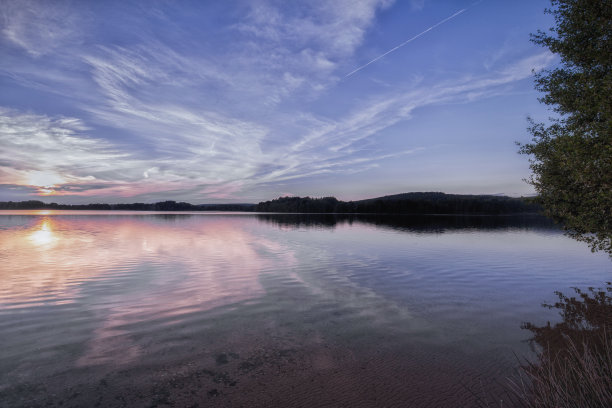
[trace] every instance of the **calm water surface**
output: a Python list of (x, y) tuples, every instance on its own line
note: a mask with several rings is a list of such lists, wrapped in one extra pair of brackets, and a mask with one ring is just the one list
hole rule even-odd
[(515, 355), (529, 355), (528, 333), (520, 329), (521, 322), (542, 323), (559, 318), (540, 303), (554, 300), (554, 290), (568, 291), (570, 287), (600, 286), (612, 276), (610, 259), (562, 235), (558, 230), (538, 218), (481, 217), (439, 217), (415, 218), (311, 216), (256, 214), (0, 211), (0, 406), (382, 406), (471, 406), (504, 398), (503, 385), (518, 365)]

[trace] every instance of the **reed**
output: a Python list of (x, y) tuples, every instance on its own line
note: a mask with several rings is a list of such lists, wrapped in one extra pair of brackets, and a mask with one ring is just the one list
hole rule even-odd
[(480, 407), (561, 408), (612, 408), (612, 282), (606, 282), (606, 287), (596, 289), (591, 287), (586, 290), (574, 288), (574, 294), (567, 296), (560, 292), (555, 292), (559, 300), (552, 304), (543, 304), (544, 307), (558, 310), (562, 320), (553, 325), (549, 322), (541, 327), (531, 323), (523, 323), (522, 328), (530, 331), (533, 335), (530, 342), (536, 353), (536, 358), (530, 360), (518, 358), (520, 367), (516, 376), (508, 381), (502, 402), (500, 394), (493, 405), (482, 397), (478, 399)]
[(520, 407), (535, 408), (569, 407), (586, 408), (600, 407), (605, 408), (612, 407), (612, 350), (609, 333), (606, 329), (600, 337), (581, 343), (577, 343), (569, 336), (565, 337), (563, 347), (559, 348), (554, 352), (550, 350), (541, 350), (536, 361), (523, 363), (518, 379), (510, 381), (510, 388), (513, 395), (514, 404)]
[(527, 322), (522, 326), (533, 333), (531, 343), (537, 353), (536, 360), (522, 362), (517, 379), (510, 381), (511, 392), (515, 400), (513, 405), (530, 408), (567, 407), (584, 408), (601, 407), (608, 408), (612, 406), (612, 285), (609, 281), (605, 288), (582, 290), (574, 287), (574, 294), (567, 296), (560, 292), (555, 292), (559, 300), (553, 304), (544, 304), (547, 308), (559, 310), (562, 320), (554, 325), (537, 326)]

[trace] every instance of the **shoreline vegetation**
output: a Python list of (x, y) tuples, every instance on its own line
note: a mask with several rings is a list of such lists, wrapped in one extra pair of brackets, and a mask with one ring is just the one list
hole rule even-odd
[(512, 381), (510, 388), (516, 398), (515, 405), (526, 408), (549, 407), (610, 407), (612, 403), (612, 282), (607, 282), (604, 288), (589, 287), (586, 291), (573, 287), (574, 294), (566, 295), (560, 292), (554, 292), (559, 300), (552, 304), (542, 304), (546, 308), (558, 310), (562, 321), (553, 325), (549, 322), (541, 326), (527, 322), (523, 324), (522, 328), (530, 331), (534, 336), (529, 340), (531, 345), (538, 353), (535, 361), (526, 360), (521, 366), (520, 376)]
[(112, 204), (99, 203), (85, 204), (69, 204), (47, 203), (38, 200), (18, 201), (0, 201), (0, 210), (41, 210), (45, 209), (62, 210), (179, 211), (229, 211), (252, 212), (349, 214), (361, 213), (372, 214), (457, 214), (490, 215), (540, 213), (542, 208), (536, 203), (534, 198), (519, 198), (491, 195), (470, 195), (448, 194), (437, 192), (414, 192), (348, 202), (339, 200), (334, 197), (313, 198), (309, 197), (280, 197), (276, 199), (255, 204), (249, 203), (225, 204), (192, 204), (185, 202), (167, 201), (152, 203), (134, 203)]

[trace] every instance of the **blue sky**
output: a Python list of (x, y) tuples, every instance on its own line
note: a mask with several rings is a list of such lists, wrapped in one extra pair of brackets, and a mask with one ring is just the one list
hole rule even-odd
[(529, 176), (528, 158), (517, 154), (516, 141), (528, 142), (527, 116), (544, 121), (551, 113), (538, 103), (531, 73), (554, 65), (557, 57), (529, 42), (529, 33), (554, 25), (550, 16), (542, 13), (549, 1), (533, 0), (436, 1), (432, 0), (210, 1), (0, 1), (0, 200), (38, 199), (71, 203), (182, 200), (194, 203), (255, 202), (284, 195), (336, 196), (344, 201), (412, 191), (441, 191), (449, 193), (527, 195), (534, 191), (523, 179)]

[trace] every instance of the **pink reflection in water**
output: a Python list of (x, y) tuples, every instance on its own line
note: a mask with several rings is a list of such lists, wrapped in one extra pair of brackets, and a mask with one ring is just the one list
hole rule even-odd
[(98, 326), (86, 348), (86, 352), (76, 363), (80, 365), (99, 364), (117, 358), (117, 348), (125, 350), (122, 360), (126, 362), (139, 355), (138, 347), (130, 343), (125, 326), (137, 322), (154, 320), (161, 324), (166, 321), (175, 323), (188, 313), (205, 310), (257, 297), (264, 293), (259, 275), (270, 267), (291, 269), (295, 261), (293, 255), (280, 244), (249, 232), (244, 218), (197, 216), (188, 219), (183, 216), (168, 219), (142, 216), (68, 217), (47, 215), (38, 217), (24, 227), (0, 230), (0, 253), (5, 254), (1, 275), (0, 304), (4, 308), (27, 307), (44, 304), (83, 303), (95, 313)]

